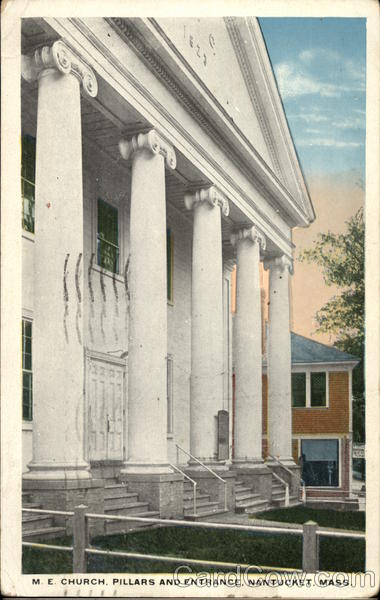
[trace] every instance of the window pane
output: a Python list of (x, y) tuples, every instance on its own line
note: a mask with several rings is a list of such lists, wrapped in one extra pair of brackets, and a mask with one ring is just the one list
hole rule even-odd
[(297, 407), (306, 407), (306, 373), (292, 373), (292, 406)]
[(302, 450), (301, 465), (302, 463), (302, 477), (306, 485), (311, 486), (339, 486), (339, 449), (338, 440), (302, 440), (301, 446)]
[(97, 246), (97, 252), (98, 264), (102, 267), (110, 271), (115, 273), (119, 271), (119, 259), (118, 236), (118, 210), (100, 199), (98, 201), (98, 215)]
[(26, 420), (32, 420), (32, 400), (33, 396), (32, 383), (32, 325), (31, 321), (23, 320), (22, 323), (22, 345), (23, 389), (22, 401), (23, 419)]
[(311, 406), (326, 406), (326, 372), (321, 372), (319, 373), (311, 373)]
[(23, 134), (22, 139), (22, 167), (21, 171), (24, 178), (33, 183), (35, 182), (35, 166), (36, 146), (36, 142), (35, 138), (27, 134)]
[(23, 375), (23, 420), (32, 420), (32, 374), (24, 372)]

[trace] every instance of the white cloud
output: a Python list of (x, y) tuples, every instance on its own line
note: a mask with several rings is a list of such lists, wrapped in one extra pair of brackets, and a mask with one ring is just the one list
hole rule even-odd
[(303, 139), (296, 141), (296, 145), (302, 147), (308, 147), (317, 146), (324, 147), (347, 148), (355, 148), (363, 146), (363, 143), (359, 142), (342, 141), (332, 138), (313, 138), (311, 139)]
[(302, 51), (299, 55), (299, 59), (304, 63), (309, 64), (313, 61), (317, 59), (319, 60), (330, 61), (336, 62), (341, 60), (340, 54), (334, 51), (322, 48), (312, 48), (307, 50)]
[(365, 129), (365, 118), (355, 117), (356, 118), (341, 120), (343, 121), (334, 121), (331, 125), (339, 129)]
[(277, 80), (280, 92), (283, 98), (296, 97), (306, 95), (316, 94), (322, 97), (338, 97), (341, 93), (341, 88), (337, 85), (319, 81), (319, 80), (304, 72), (291, 63), (280, 63), (274, 67)]

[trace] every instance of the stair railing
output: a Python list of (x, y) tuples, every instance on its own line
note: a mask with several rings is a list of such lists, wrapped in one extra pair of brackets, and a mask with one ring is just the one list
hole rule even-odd
[(197, 486), (197, 482), (190, 477), (181, 469), (175, 465), (169, 463), (169, 466), (176, 471), (183, 475), (183, 477), (190, 481), (192, 483), (193, 487), (193, 503), (194, 515), (198, 514), (197, 513), (197, 501), (196, 496)]
[(195, 461), (208, 471), (224, 485), (224, 510), (228, 511), (227, 492), (227, 482), (214, 471), (197, 458), (188, 452), (177, 444), (176, 443), (177, 455), (177, 465), (179, 462), (179, 451), (181, 451), (191, 458), (191, 459)]
[(285, 507), (288, 507), (289, 505), (289, 484), (283, 479), (275, 473), (272, 470), (272, 476), (277, 480), (284, 486), (285, 490)]
[[(293, 477), (297, 477), (296, 476), (286, 465), (284, 465), (282, 461), (276, 457), (272, 455), (268, 455), (268, 459), (269, 458), (277, 463), (287, 472)], [(306, 486), (305, 482), (301, 477), (300, 482), (300, 484), (302, 489), (301, 494), (301, 500), (304, 505), (306, 502)], [(274, 475), (273, 471), (272, 472)]]

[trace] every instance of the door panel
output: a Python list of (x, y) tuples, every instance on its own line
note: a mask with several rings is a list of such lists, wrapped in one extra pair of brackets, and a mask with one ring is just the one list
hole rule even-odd
[(124, 434), (124, 426), (123, 422), (125, 365), (106, 361), (88, 355), (87, 360), (87, 383), (86, 388), (88, 412), (88, 457), (89, 461), (106, 460), (123, 460)]

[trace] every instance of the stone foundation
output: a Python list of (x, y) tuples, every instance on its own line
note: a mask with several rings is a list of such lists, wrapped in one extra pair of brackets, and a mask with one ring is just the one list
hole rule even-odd
[[(32, 501), (39, 504), (44, 509), (67, 511), (73, 511), (76, 506), (83, 505), (89, 507), (87, 512), (104, 514), (104, 483), (102, 479), (74, 480), (41, 480), (23, 479), (23, 492), (27, 492)], [(73, 517), (54, 516), (54, 521), (57, 526), (66, 527), (66, 533), (71, 536)], [(101, 520), (90, 520), (90, 528), (92, 534), (100, 534), (103, 532), (104, 524)]]
[(140, 501), (148, 502), (150, 510), (159, 511), (161, 518), (183, 518), (183, 476), (177, 473), (157, 474), (136, 474), (120, 473), (120, 481), (126, 481), (129, 491), (138, 493)]

